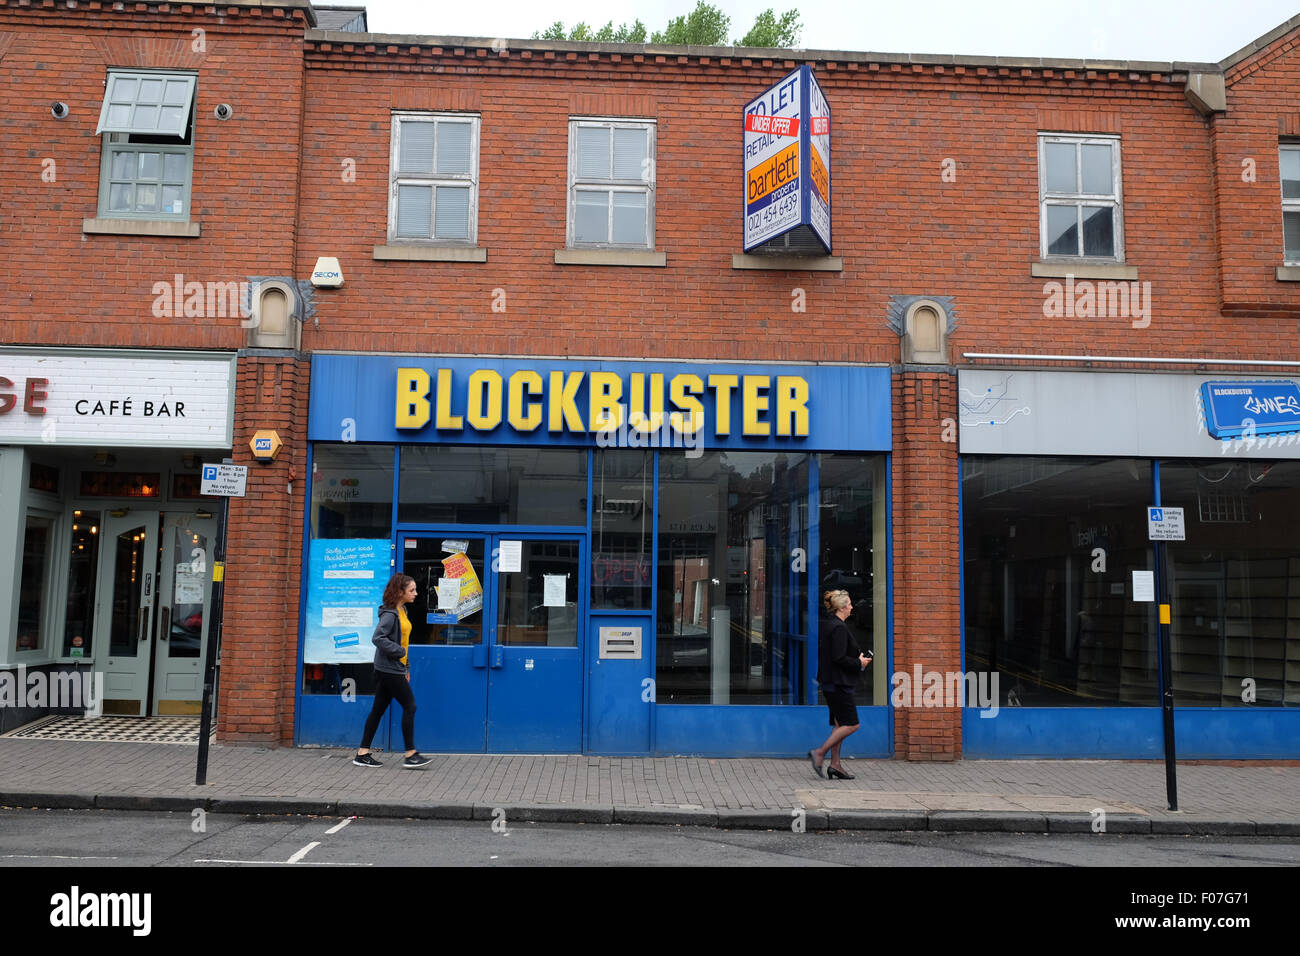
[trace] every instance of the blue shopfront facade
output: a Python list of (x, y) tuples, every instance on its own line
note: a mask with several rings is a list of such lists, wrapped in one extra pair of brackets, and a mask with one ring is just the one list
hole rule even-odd
[[(889, 536), (890, 369), (884, 367), (453, 358), (401, 355), (318, 355), (313, 358), (309, 424), (311, 485), (305, 523), (296, 744), (355, 746), (372, 697), (370, 632), (387, 575), (404, 572), (418, 583), (409, 658), (417, 705), (416, 744), (429, 752), (796, 755), (824, 737), (827, 718), (815, 682), (819, 594), (829, 586), (850, 590), (860, 639), (878, 654), (858, 693), (863, 726), (845, 748), (862, 757), (891, 755)], [(395, 718), (376, 744), (401, 745)]]
[[(1011, 369), (960, 372), (963, 658), (967, 670), (998, 675), (1002, 707), (993, 720), (970, 708), (963, 712), (963, 754), (968, 757), (1156, 759), (1163, 754), (1161, 640), (1168, 640), (1177, 755), (1181, 758), (1296, 759), (1300, 754), (1300, 387), (1296, 380), (1196, 374)], [(1180, 508), (1186, 520), (1177, 540), (1152, 540), (1148, 510)]]

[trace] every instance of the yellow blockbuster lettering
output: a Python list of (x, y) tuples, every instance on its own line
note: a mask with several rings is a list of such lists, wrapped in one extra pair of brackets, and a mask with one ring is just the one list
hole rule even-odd
[(588, 375), (589, 405), (589, 422), (591, 431), (610, 431), (618, 429), (622, 420), (621, 400), (622, 396), (622, 379), (618, 373), (606, 371), (595, 371)]
[(770, 424), (760, 421), (760, 414), (768, 410), (769, 400), (766, 394), (769, 386), (768, 376), (746, 375), (743, 379), (743, 432), (745, 436), (758, 437), (770, 435)]
[(809, 433), (809, 415), (807, 404), (809, 397), (809, 388), (806, 380), (798, 376), (777, 376), (777, 435), (783, 436), (807, 437)]
[(557, 432), (565, 430), (575, 432), (586, 432), (576, 401), (577, 392), (581, 386), (584, 373), (574, 372), (567, 375), (561, 371), (550, 371), (548, 432)]
[(430, 419), (430, 404), (428, 398), (430, 386), (430, 376), (425, 370), (416, 368), (398, 368), (397, 373), (395, 412), (395, 427), (399, 429), (416, 429), (424, 427)]
[(435, 424), (437, 429), (459, 430), (463, 429), (463, 417), (458, 415), (451, 415), (452, 401), (451, 397), (452, 375), (451, 369), (443, 368), (438, 370), (437, 385), (437, 411)]
[[(540, 374), (532, 370), (518, 370), (511, 375), (509, 381), (509, 422), (512, 428), (518, 431), (532, 431), (540, 426), (542, 419), (542, 410), (538, 401), (525, 401), (525, 396), (541, 395), (543, 384)], [(527, 413), (523, 410), (527, 403)]]
[(468, 386), (468, 404), (467, 415), (470, 425), (477, 430), (484, 431), (496, 428), (501, 423), (503, 410), (502, 393), (502, 379), (497, 371), (490, 369), (480, 369), (470, 374)]
[(649, 396), (647, 401), (644, 373), (632, 373), (631, 378), (629, 401), (630, 406), (629, 424), (642, 433), (649, 433), (659, 430), (664, 422), (664, 377), (662, 373), (650, 373), (649, 378)]
[(679, 410), (670, 414), (670, 425), (678, 434), (695, 434), (704, 424), (704, 409), (702, 403), (693, 396), (703, 394), (704, 384), (698, 375), (684, 373), (673, 376), (670, 383), (670, 396), (673, 403)]
[(739, 383), (738, 375), (710, 374), (708, 381), (709, 387), (715, 391), (715, 416), (716, 422), (715, 433), (719, 436), (730, 435), (730, 413), (731, 393)]

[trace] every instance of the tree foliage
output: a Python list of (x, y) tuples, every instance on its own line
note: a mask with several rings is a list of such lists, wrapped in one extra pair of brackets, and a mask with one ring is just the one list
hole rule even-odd
[(630, 25), (625, 23), (615, 27), (612, 20), (598, 30), (594, 30), (584, 22), (579, 22), (567, 31), (562, 21), (557, 21), (543, 31), (535, 32), (531, 39), (600, 42), (641, 43), (646, 42), (647, 31), (645, 25), (638, 19)]
[(651, 42), (673, 45), (694, 45), (717, 46), (726, 44), (731, 19), (719, 9), (702, 0), (698, 0), (697, 5), (691, 13), (671, 19), (663, 31), (652, 34)]
[[(702, 0), (697, 0), (697, 5), (691, 13), (671, 19), (662, 31), (655, 31), (648, 40), (656, 44), (719, 46), (727, 45), (731, 24), (730, 18), (718, 8)], [(533, 33), (532, 39), (601, 42), (643, 43), (647, 42), (647, 28), (638, 18), (632, 25), (622, 24), (616, 28), (612, 20), (598, 30), (582, 21), (567, 29), (562, 21), (556, 21), (544, 30)], [(777, 17), (770, 7), (758, 15), (754, 24), (743, 38), (734, 41), (735, 45), (755, 47), (792, 48), (798, 44), (801, 28), (799, 13), (794, 8)]]
[(801, 25), (798, 10), (790, 9), (777, 18), (771, 7), (758, 15), (753, 26), (745, 36), (736, 42), (736, 45), (749, 47), (794, 48), (798, 45), (801, 29)]

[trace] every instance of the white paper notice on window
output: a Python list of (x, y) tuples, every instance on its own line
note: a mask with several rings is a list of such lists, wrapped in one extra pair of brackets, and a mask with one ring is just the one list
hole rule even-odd
[(1134, 570), (1132, 574), (1133, 592), (1133, 602), (1153, 602), (1155, 598), (1154, 571), (1142, 571)]
[(565, 607), (566, 585), (566, 575), (543, 575), (544, 585), (544, 607)]
[(439, 578), (437, 588), (437, 606), (439, 610), (454, 610), (458, 605), (461, 586), (461, 578)]
[(324, 607), (322, 611), (322, 627), (369, 627), (373, 622), (374, 610), (369, 607)]
[(510, 573), (521, 571), (522, 559), (522, 540), (503, 540), (499, 542), (498, 559), (498, 571)]

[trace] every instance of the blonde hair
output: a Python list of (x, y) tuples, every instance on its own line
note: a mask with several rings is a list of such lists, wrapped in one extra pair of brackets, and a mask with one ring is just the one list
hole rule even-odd
[(829, 590), (823, 593), (823, 603), (826, 610), (832, 613), (847, 606), (850, 602), (850, 598), (848, 592), (843, 590)]

